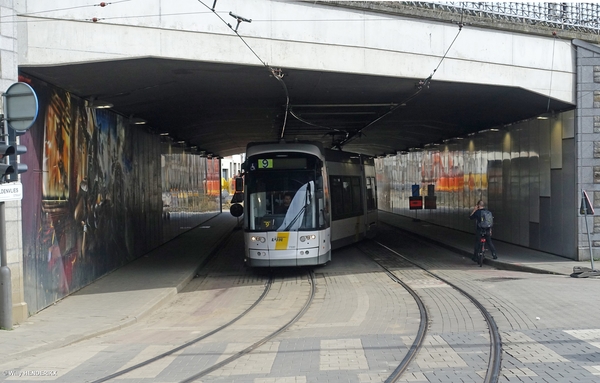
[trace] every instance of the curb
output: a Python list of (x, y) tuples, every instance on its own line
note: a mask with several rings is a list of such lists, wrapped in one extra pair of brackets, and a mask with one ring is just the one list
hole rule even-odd
[(4, 358), (3, 362), (12, 362), (30, 356), (34, 356), (41, 353), (57, 349), (99, 336), (131, 326), (154, 312), (179, 293), (194, 277), (200, 268), (202, 268), (221, 246), (222, 242), (233, 233), (235, 226), (230, 229), (226, 230), (202, 257), (196, 267), (191, 271), (174, 287), (167, 287), (156, 293), (155, 298), (148, 302), (142, 309), (119, 321), (119, 323), (108, 325), (102, 328), (77, 334), (71, 334), (66, 337), (46, 344), (13, 354)]
[[(518, 264), (514, 264), (486, 258), (483, 263), (493, 266), (498, 269), (510, 271), (520, 271), (538, 274), (561, 275), (567, 276), (568, 274), (559, 273)], [(383, 224), (390, 226), (416, 237), (425, 242), (434, 244), (445, 249), (453, 252), (461, 256), (468, 257), (469, 259), (473, 256), (472, 252), (430, 238), (406, 229), (384, 222)]]

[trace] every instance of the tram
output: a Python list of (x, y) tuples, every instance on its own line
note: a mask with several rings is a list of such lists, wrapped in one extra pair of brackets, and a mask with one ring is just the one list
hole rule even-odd
[(234, 216), (243, 216), (246, 265), (253, 267), (271, 267), (321, 265), (331, 261), (331, 250), (375, 235), (378, 221), (374, 162), (373, 158), (358, 154), (326, 149), (319, 143), (312, 142), (248, 143), (244, 168), (243, 205), (233, 204), (231, 211)]

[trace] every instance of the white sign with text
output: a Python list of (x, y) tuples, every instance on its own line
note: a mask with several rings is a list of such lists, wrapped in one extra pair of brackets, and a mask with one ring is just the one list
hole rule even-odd
[(0, 184), (0, 202), (18, 200), (22, 200), (23, 194), (23, 188), (21, 182), (13, 182), (9, 183)]

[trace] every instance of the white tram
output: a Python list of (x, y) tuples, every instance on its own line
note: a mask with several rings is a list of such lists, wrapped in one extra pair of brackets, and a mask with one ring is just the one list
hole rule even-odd
[[(244, 203), (243, 214), (245, 245), (245, 260), (248, 266), (261, 267), (320, 265), (331, 261), (331, 250), (375, 235), (377, 224), (377, 211), (374, 159), (362, 155), (326, 149), (319, 143), (306, 142), (282, 143), (251, 143), (247, 146), (246, 161), (244, 165)], [(242, 214), (241, 206), (233, 206), (231, 212), (235, 215)]]

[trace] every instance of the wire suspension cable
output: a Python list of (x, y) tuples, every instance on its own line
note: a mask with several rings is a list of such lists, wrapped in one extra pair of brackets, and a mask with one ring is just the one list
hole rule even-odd
[[(119, 3), (132, 1), (130, 0), (119, 0), (121, 1), (107, 2), (102, 2), (95, 4), (75, 6), (71, 7), (52, 9), (41, 11), (26, 13), (22, 14), (18, 14), (18, 16), (26, 17), (27, 16), (34, 15), (42, 13), (56, 12), (59, 11), (69, 10), (81, 8), (96, 7), (96, 6), (103, 7)], [(12, 15), (9, 15), (5, 16), (1, 16), (0, 18), (9, 17), (13, 16)]]
[[(234, 28), (217, 13), (214, 9), (218, 0), (214, 0), (213, 6), (212, 8), (205, 4), (202, 0), (197, 1), (210, 10), (225, 24), (234, 32), (261, 63), (273, 76), (282, 86), (285, 92), (286, 98), (286, 105), (283, 124), (281, 132), (280, 139), (283, 139), (285, 132), (290, 101), (288, 88), (283, 80), (283, 74), (281, 70), (274, 69), (261, 59), (260, 57), (237, 31), (238, 27)], [(237, 18), (238, 26), (239, 26), (241, 17), (234, 15), (230, 12), (229, 14), (233, 17)], [(250, 22), (252, 20), (247, 20), (243, 19), (242, 21), (246, 21)]]
[(290, 107), (289, 112), (291, 116), (295, 118), (299, 121), (310, 126), (320, 129), (339, 132), (346, 133), (345, 131), (335, 128), (318, 125), (314, 123), (308, 121), (299, 116), (294, 112), (293, 107)]
[(384, 118), (391, 114), (400, 107), (404, 106), (418, 95), (424, 88), (428, 88), (433, 76), (441, 65), (460, 34), (464, 25), (462, 21), (463, 17), (461, 13), (461, 20), (459, 24), (459, 30), (451, 43), (440, 60), (440, 61), (428, 78), (419, 81), (417, 91), (403, 101), (394, 106), (388, 111), (375, 119), (357, 131), (350, 134), (344, 139), (334, 146), (341, 149), (343, 145), (348, 143), (358, 136), (367, 128), (372, 126)]

